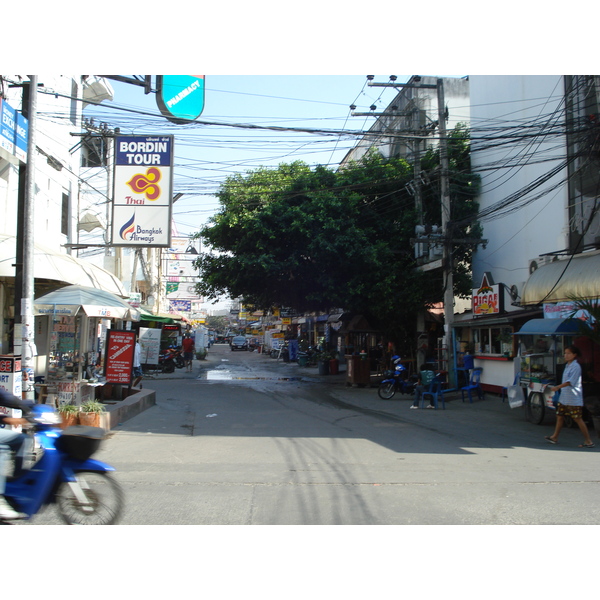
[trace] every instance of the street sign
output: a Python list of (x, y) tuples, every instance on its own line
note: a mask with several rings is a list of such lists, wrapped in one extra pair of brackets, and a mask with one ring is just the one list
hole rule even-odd
[(204, 75), (163, 75), (157, 77), (157, 92), (156, 97), (157, 105), (163, 116), (173, 123), (182, 124), (192, 121), (199, 117), (203, 110), (205, 93)]

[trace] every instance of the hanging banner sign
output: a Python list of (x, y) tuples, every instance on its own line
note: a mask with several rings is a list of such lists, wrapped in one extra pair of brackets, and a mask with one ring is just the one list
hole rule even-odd
[(115, 140), (115, 156), (112, 231), (112, 246), (171, 247), (171, 231), (173, 172), (173, 153), (174, 145), (173, 136), (117, 136)]
[(12, 107), (4, 100), (0, 98), (0, 157), (14, 164), (18, 164), (19, 161), (27, 163), (28, 120)]
[(107, 333), (105, 363), (105, 377), (107, 383), (111, 383), (128, 385), (131, 381), (132, 375), (136, 335), (135, 331), (125, 331), (108, 329)]

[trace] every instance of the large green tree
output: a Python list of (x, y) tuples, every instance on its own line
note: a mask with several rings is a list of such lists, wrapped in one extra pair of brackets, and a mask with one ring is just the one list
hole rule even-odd
[[(400, 158), (384, 159), (376, 152), (371, 152), (360, 161), (337, 171), (320, 166), (313, 169), (301, 162), (280, 165), (277, 169), (262, 168), (228, 178), (218, 193), (221, 209), (198, 234), (212, 251), (201, 254), (196, 263), (202, 278), (197, 290), (209, 298), (225, 295), (239, 297), (258, 308), (282, 306), (304, 311), (326, 310), (336, 307), (363, 314), (396, 341), (407, 338), (414, 330), (416, 312), (423, 307), (442, 300), (441, 276), (416, 271), (412, 242), (417, 217), (413, 197), (406, 187), (413, 177), (414, 167)], [(468, 144), (463, 131), (456, 134), (456, 146), (450, 149), (454, 202), (460, 203), (462, 212), (473, 210), (468, 164)], [(439, 195), (434, 188), (425, 198), (426, 217), (439, 223)], [(425, 155), (423, 166), (434, 174), (436, 152)], [(465, 285), (459, 278), (457, 286)]]

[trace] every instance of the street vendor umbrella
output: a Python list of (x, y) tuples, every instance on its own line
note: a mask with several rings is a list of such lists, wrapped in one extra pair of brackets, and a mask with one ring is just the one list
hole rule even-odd
[(135, 321), (140, 321), (140, 314), (138, 310), (129, 305), (126, 301), (111, 293), (98, 289), (75, 285), (71, 285), (56, 290), (34, 300), (34, 315), (54, 315), (75, 316), (81, 310), (89, 317), (112, 318)]

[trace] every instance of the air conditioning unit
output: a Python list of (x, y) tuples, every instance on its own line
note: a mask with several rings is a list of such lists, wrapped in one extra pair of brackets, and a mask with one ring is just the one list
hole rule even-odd
[(550, 263), (558, 260), (558, 257), (554, 256), (540, 256), (535, 259), (529, 260), (529, 274), (531, 274), (540, 267)]

